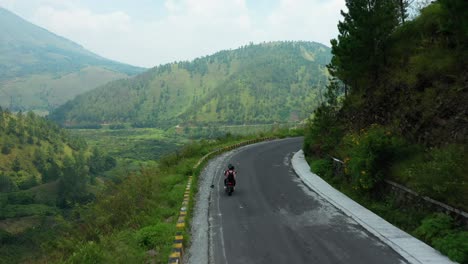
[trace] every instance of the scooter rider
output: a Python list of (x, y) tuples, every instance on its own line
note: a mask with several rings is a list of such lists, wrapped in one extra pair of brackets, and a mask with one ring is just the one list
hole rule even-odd
[(231, 164), (229, 164), (228, 167), (228, 169), (224, 171), (224, 177), (225, 175), (224, 183), (224, 187), (226, 188), (228, 181), (229, 178), (232, 177), (231, 179), (233, 183), (233, 186), (236, 186), (236, 176), (237, 172), (235, 170), (234, 166)]

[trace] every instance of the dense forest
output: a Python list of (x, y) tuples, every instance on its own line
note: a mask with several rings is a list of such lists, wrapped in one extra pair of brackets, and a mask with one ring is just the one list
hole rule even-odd
[(214, 123), (240, 124), (247, 123), (271, 123), (304, 120), (321, 101), (328, 76), (326, 66), (330, 61), (330, 49), (322, 44), (307, 42), (273, 42), (255, 45), (251, 44), (235, 50), (224, 51), (189, 62), (177, 62), (156, 67), (132, 79), (115, 81), (80, 96), (60, 107), (50, 115), (50, 118), (68, 126), (91, 126), (101, 124), (130, 123), (135, 126), (158, 127), (181, 124), (188, 125)]
[[(468, 156), (466, 151), (468, 122), (468, 15), (468, 2), (461, 0), (438, 0), (421, 10), (421, 14), (412, 20), (407, 19), (406, 1), (379, 1), (355, 0), (346, 2), (349, 11), (343, 12), (344, 20), (338, 24), (339, 36), (332, 41), (332, 61), (328, 66), (331, 76), (327, 92), (327, 101), (316, 110), (308, 128), (304, 147), (307, 154), (313, 161), (312, 168), (356, 197), (367, 197), (378, 200), (385, 196), (384, 180), (396, 181), (422, 194), (467, 211), (468, 191)], [(452, 226), (444, 215), (437, 215), (423, 223), (422, 227), (406, 225), (407, 230), (443, 252), (456, 261), (468, 264), (467, 231), (446, 231)], [(335, 177), (332, 170), (333, 164), (330, 155), (340, 158), (344, 161), (345, 177)], [(395, 209), (391, 214), (397, 224), (417, 223), (419, 218), (409, 213), (404, 217), (396, 217)], [(383, 203), (387, 205), (394, 203), (392, 198)]]
[[(96, 149), (90, 150), (82, 139), (74, 137), (54, 123), (36, 115), (30, 112), (26, 114), (19, 112), (15, 114), (0, 108), (0, 238), (3, 250), (11, 251), (11, 247), (29, 247), (31, 241), (20, 240), (24, 232), (28, 232), (47, 223), (51, 224), (54, 216), (59, 215), (76, 206), (93, 200), (99, 186), (98, 175), (116, 165), (115, 159), (102, 153)], [(0, 251), (2, 256), (6, 252)]]

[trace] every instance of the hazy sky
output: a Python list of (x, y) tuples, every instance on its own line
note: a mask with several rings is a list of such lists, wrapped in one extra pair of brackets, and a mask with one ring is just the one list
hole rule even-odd
[(251, 42), (255, 43), (279, 40), (300, 40), (315, 41), (330, 46), (329, 40), (337, 35), (337, 22), (341, 19), (340, 10), (345, 8), (345, 0), (72, 0), (0, 0), (0, 6), (6, 8), (29, 21), (76, 42), (96, 53), (107, 58), (139, 66), (150, 67), (174, 61), (189, 60), (225, 49), (233, 49)]

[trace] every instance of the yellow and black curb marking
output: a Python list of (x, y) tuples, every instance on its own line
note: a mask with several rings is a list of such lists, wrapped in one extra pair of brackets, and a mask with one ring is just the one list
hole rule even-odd
[(190, 195), (192, 180), (193, 176), (189, 176), (188, 182), (185, 190), (184, 197), (177, 222), (176, 227), (178, 231), (175, 237), (172, 249), (172, 253), (170, 255), (169, 259), (169, 263), (181, 263), (183, 255), (183, 236), (181, 231), (185, 229), (186, 223), (187, 212), (190, 199)]
[[(186, 225), (187, 214), (189, 205), (192, 181), (193, 176), (189, 176), (188, 182), (186, 188), (182, 205), (176, 225), (177, 230), (173, 244), (172, 251), (169, 257), (169, 264), (182, 263), (184, 251), (183, 248), (183, 239), (182, 231), (185, 229)], [(243, 142), (229, 146), (218, 149), (209, 153), (204, 156), (195, 164), (193, 168), (196, 169), (206, 160), (212, 156), (217, 154), (237, 148), (243, 146), (264, 141), (272, 140), (276, 138), (270, 137), (266, 137), (264, 138), (256, 139)]]

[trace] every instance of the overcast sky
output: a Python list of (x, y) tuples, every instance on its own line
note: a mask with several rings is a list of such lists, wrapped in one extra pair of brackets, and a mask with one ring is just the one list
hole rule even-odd
[(0, 5), (29, 21), (76, 42), (88, 49), (104, 57), (137, 66), (150, 67), (174, 61), (189, 60), (225, 49), (233, 49), (251, 42), (255, 43), (280, 40), (300, 40), (315, 41), (330, 46), (329, 40), (337, 36), (337, 23), (341, 19), (340, 10), (345, 9), (345, 0), (72, 0), (0, 0)]

